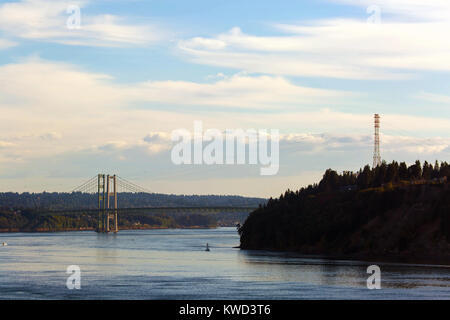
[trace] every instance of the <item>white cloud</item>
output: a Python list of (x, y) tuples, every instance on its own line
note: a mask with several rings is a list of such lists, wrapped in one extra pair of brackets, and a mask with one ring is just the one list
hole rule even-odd
[[(116, 83), (110, 76), (83, 71), (70, 65), (30, 59), (21, 63), (0, 66), (0, 135), (22, 147), (21, 157), (33, 154), (52, 153), (84, 148), (95, 145), (103, 145), (109, 141), (124, 141), (130, 143), (140, 140), (144, 143), (163, 139), (161, 132), (185, 127), (191, 128), (194, 120), (203, 120), (205, 127), (221, 129), (246, 128), (276, 128), (293, 132), (308, 130), (314, 132), (341, 132), (352, 131), (367, 132), (372, 126), (372, 115), (337, 112), (321, 106), (349, 103), (349, 95), (345, 93), (297, 86), (280, 77), (261, 76), (257, 77), (238, 75), (210, 83), (199, 83), (180, 81), (166, 81), (146, 82), (125, 85)], [(389, 114), (382, 118), (382, 125), (401, 128), (415, 128), (420, 132), (432, 130), (448, 130), (450, 120)], [(259, 112), (257, 118), (251, 113), (237, 111), (241, 107), (264, 109), (269, 112)], [(171, 112), (158, 108), (143, 108), (143, 106), (171, 105)], [(192, 111), (189, 106), (204, 106), (204, 111), (200, 114)], [(140, 103), (141, 108), (129, 108)], [(155, 134), (148, 135), (150, 127)]]
[[(162, 29), (148, 25), (136, 25), (128, 23), (121, 17), (110, 15), (88, 15), (85, 8), (90, 1), (75, 1), (63, 0), (59, 1), (41, 0), (24, 0), (17, 2), (7, 2), (0, 6), (0, 28), (10, 36), (28, 39), (41, 40), (60, 43), (70, 45), (103, 46), (143, 45), (160, 40), (165, 34)], [(71, 29), (67, 28), (67, 21), (72, 14), (67, 12), (68, 7), (74, 5), (78, 6), (81, 10), (80, 28)]]
[[(371, 150), (373, 143), (373, 136), (365, 134), (313, 134), (303, 133), (301, 134), (294, 134), (282, 135), (280, 138), (280, 148), (287, 147), (289, 151), (297, 150), (310, 153), (312, 152), (317, 154), (325, 152), (338, 151), (354, 151), (363, 149), (367, 150)], [(405, 152), (415, 155), (419, 154), (422, 156), (437, 154), (446, 150), (450, 145), (450, 138), (443, 138), (439, 137), (429, 138), (422, 138), (410, 136), (394, 136), (385, 134), (381, 134), (381, 148), (383, 152), (405, 156)]]
[(239, 74), (211, 83), (200, 83), (181, 81), (153, 81), (140, 84), (135, 87), (135, 97), (144, 101), (189, 105), (225, 106), (242, 108), (277, 109), (285, 108), (290, 106), (313, 105), (331, 103), (339, 103), (339, 99), (349, 98), (356, 95), (350, 92), (329, 90), (312, 88), (295, 85), (283, 78), (278, 76), (274, 77), (268, 76), (247, 76)]
[[(279, 36), (265, 36), (246, 34), (240, 28), (236, 27), (227, 32), (208, 38), (194, 38), (178, 42), (178, 49), (194, 63), (226, 67), (256, 73), (298, 76), (323, 77), (351, 79), (407, 79), (419, 71), (450, 71), (450, 44), (447, 33), (450, 28), (450, 16), (447, 2), (417, 2), (409, 8), (411, 12), (420, 12), (422, 7), (430, 6), (434, 13), (436, 3), (440, 5), (447, 14), (445, 19), (435, 19), (424, 21), (401, 19), (385, 19), (379, 24), (368, 23), (363, 15), (360, 19), (334, 19), (307, 21), (295, 24), (274, 24), (275, 29), (281, 32)], [(400, 12), (404, 1), (398, 1), (397, 6), (389, 7)], [(347, 2), (356, 5), (356, 0)]]
[(116, 150), (122, 150), (128, 146), (128, 143), (125, 141), (110, 141), (105, 144), (98, 147), (99, 150), (107, 151)]
[(388, 152), (393, 153), (409, 153), (415, 155), (422, 155), (420, 156), (433, 155), (438, 154), (446, 150), (450, 145), (450, 138), (443, 138), (439, 137), (429, 138), (422, 138), (403, 136), (396, 136), (382, 135), (381, 140), (382, 138), (383, 149)]
[(0, 139), (0, 148), (7, 148), (13, 146), (14, 146), (14, 144), (10, 142), (5, 141), (1, 141)]
[(428, 101), (446, 106), (450, 105), (450, 96), (446, 95), (437, 94), (426, 92), (421, 92), (415, 96), (416, 98)]
[(395, 14), (401, 18), (412, 18), (432, 21), (441, 20), (448, 20), (450, 12), (450, 2), (446, 0), (379, 0), (375, 1), (371, 0), (330, 0), (335, 2), (357, 6), (360, 6), (366, 8), (373, 5), (377, 5), (381, 9), (381, 13)]
[(163, 143), (167, 142), (171, 140), (171, 136), (170, 133), (164, 132), (151, 132), (143, 138), (143, 141), (150, 144), (155, 143), (159, 143), (163, 142)]
[(39, 135), (41, 136), (39, 137), (44, 140), (57, 140), (62, 139), (62, 135), (60, 133), (56, 132), (50, 132)]
[[(259, 120), (267, 121), (274, 118), (271, 114), (264, 115), (258, 119), (248, 114), (230, 113), (227, 107), (240, 108), (253, 108), (289, 111), (288, 105), (294, 110), (298, 107), (331, 103), (336, 104), (348, 98), (349, 93), (296, 86), (281, 77), (260, 76), (256, 77), (237, 75), (210, 83), (200, 83), (181, 81), (159, 81), (130, 84), (118, 84), (108, 75), (83, 71), (68, 64), (47, 62), (39, 59), (31, 59), (18, 63), (0, 66), (0, 135), (13, 139), (17, 146), (17, 156), (22, 158), (40, 154), (64, 152), (66, 150), (77, 150), (96, 145), (103, 145), (109, 141), (117, 141), (134, 142), (148, 134), (150, 126), (154, 131), (173, 129), (192, 126), (193, 121), (200, 117), (209, 125), (219, 128), (232, 128), (238, 124), (242, 126), (250, 121), (259, 127), (265, 127), (270, 121), (263, 125)], [(175, 111), (165, 111), (141, 106), (163, 105), (178, 106)], [(200, 115), (185, 109), (189, 106), (204, 106), (205, 112)], [(148, 147), (155, 151), (162, 148), (153, 144)], [(146, 140), (160, 138), (160, 136), (147, 136)], [(140, 103), (141, 108), (130, 108)]]
[[(306, 133), (284, 134), (280, 137), (280, 156), (281, 166), (279, 175), (267, 178), (259, 176), (257, 166), (174, 166), (170, 160), (170, 149), (173, 143), (165, 138), (170, 132), (157, 131), (149, 134), (150, 138), (158, 135), (157, 142), (144, 143), (139, 139), (133, 142), (121, 140), (111, 141), (99, 146), (77, 151), (68, 150), (57, 154), (46, 154), (18, 161), (9, 160), (8, 167), (15, 170), (0, 170), (0, 180), (9, 182), (6, 190), (22, 188), (34, 178), (39, 177), (38, 184), (27, 188), (34, 191), (51, 190), (66, 190), (53, 184), (62, 182), (54, 177), (80, 177), (73, 184), (81, 183), (83, 179), (100, 171), (120, 174), (156, 192), (182, 193), (191, 194), (232, 193), (251, 194), (261, 196), (274, 196), (288, 188), (294, 189), (319, 180), (325, 169), (330, 167), (339, 170), (357, 170), (371, 160), (373, 137), (369, 134), (316, 134)], [(436, 159), (443, 160), (449, 156), (450, 138), (436, 138), (428, 139), (382, 135), (382, 157), (389, 162), (392, 160), (412, 162), (418, 158), (432, 162)], [(157, 145), (159, 149), (152, 149), (150, 145)], [(76, 166), (67, 164), (76, 162)], [(25, 179), (15, 179), (19, 176)], [(0, 169), (3, 164), (0, 160)]]
[(140, 102), (149, 102), (167, 104), (205, 106), (213, 107), (224, 106), (240, 108), (263, 108), (274, 109), (285, 108), (289, 105), (299, 106), (332, 103), (339, 103), (339, 99), (351, 98), (354, 94), (350, 92), (329, 90), (298, 86), (281, 77), (236, 75), (210, 83), (200, 83), (184, 81), (151, 81), (125, 85), (114, 84), (113, 78), (108, 75), (86, 72), (67, 64), (46, 62), (39, 59), (30, 59), (20, 63), (0, 66), (0, 79), (2, 96), (0, 102), (18, 105), (24, 105), (37, 111), (42, 108), (53, 113), (66, 113), (68, 109), (84, 112), (86, 117), (91, 114), (98, 114), (97, 108), (105, 107), (114, 108), (127, 106), (131, 103)]
[(0, 50), (7, 49), (13, 47), (17, 45), (17, 43), (11, 41), (6, 39), (1, 39), (0, 37)]

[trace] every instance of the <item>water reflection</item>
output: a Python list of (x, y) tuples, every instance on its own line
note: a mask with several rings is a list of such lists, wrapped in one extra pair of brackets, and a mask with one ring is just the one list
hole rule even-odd
[(117, 234), (113, 233), (109, 234), (101, 233), (96, 233), (96, 244), (95, 253), (96, 263), (103, 264), (117, 264), (119, 258), (116, 246), (117, 238)]
[(310, 257), (293, 253), (280, 253), (265, 251), (243, 250), (239, 254), (239, 261), (255, 274), (253, 279), (263, 281), (287, 281), (329, 286), (366, 287), (366, 280), (371, 275), (366, 272), (368, 266), (374, 264), (379, 265), (382, 271), (382, 282), (384, 288), (412, 288), (428, 286), (433, 287), (450, 288), (450, 266), (422, 265), (413, 265), (390, 263), (338, 260), (334, 260), (315, 257)]

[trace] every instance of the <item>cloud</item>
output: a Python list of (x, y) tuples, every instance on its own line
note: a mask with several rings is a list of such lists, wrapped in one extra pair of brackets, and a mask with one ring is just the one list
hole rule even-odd
[(62, 138), (62, 135), (60, 133), (56, 132), (49, 132), (47, 133), (41, 134), (40, 137), (41, 139), (50, 141), (53, 140), (58, 140)]
[(446, 105), (444, 106), (450, 105), (450, 96), (446, 95), (437, 94), (426, 92), (421, 92), (415, 96), (416, 98), (428, 101), (439, 104)]
[[(60, 1), (40, 0), (24, 0), (17, 2), (7, 2), (0, 6), (0, 29), (9, 35), (26, 39), (41, 40), (69, 45), (96, 46), (105, 46), (109, 47), (131, 45), (144, 45), (158, 41), (167, 35), (162, 29), (155, 26), (130, 24), (122, 17), (107, 14), (99, 15), (87, 15), (85, 8), (90, 1), (74, 1), (64, 0)], [(68, 23), (76, 11), (68, 10), (74, 6), (80, 8), (80, 28), (68, 28)]]
[(3, 39), (0, 38), (0, 50), (7, 49), (13, 47), (17, 45), (18, 44), (9, 40)]
[(247, 76), (238, 74), (231, 77), (216, 81), (212, 83), (198, 83), (183, 81), (154, 81), (142, 83), (135, 86), (135, 97), (143, 101), (154, 102), (161, 102), (173, 104), (235, 107), (239, 108), (278, 109), (290, 106), (326, 104), (327, 103), (339, 103), (339, 99), (348, 98), (357, 95), (350, 92), (330, 90), (298, 86), (279, 76), (274, 77), (270, 76)]
[(364, 8), (374, 5), (378, 6), (381, 10), (381, 13), (395, 14), (398, 18), (411, 18), (420, 19), (425, 21), (448, 20), (450, 11), (450, 3), (446, 0), (379, 0), (375, 1), (371, 0), (331, 0), (331, 1), (344, 4), (356, 6), (360, 6)]
[[(260, 126), (259, 120), (252, 116), (245, 116), (229, 113), (228, 107), (237, 108), (252, 108), (289, 111), (299, 107), (316, 106), (322, 103), (337, 103), (351, 97), (351, 93), (297, 86), (282, 78), (265, 76), (253, 77), (240, 74), (208, 83), (199, 83), (183, 81), (155, 81), (130, 84), (119, 84), (109, 75), (84, 71), (69, 64), (48, 62), (38, 59), (28, 59), (22, 62), (0, 66), (0, 108), (2, 115), (0, 122), (0, 135), (13, 139), (17, 146), (16, 157), (24, 158), (47, 153), (55, 154), (69, 150), (80, 150), (86, 147), (104, 145), (109, 141), (122, 141), (129, 143), (146, 136), (143, 142), (149, 144), (147, 148), (156, 153), (161, 147), (157, 143), (165, 138), (158, 130), (175, 129), (192, 125), (193, 121), (200, 118), (214, 127), (228, 126), (232, 128), (236, 122), (242, 124), (250, 119)], [(197, 107), (202, 105), (206, 111), (200, 115), (189, 110), (188, 106)], [(152, 105), (177, 106), (176, 110), (166, 111)], [(154, 129), (156, 133), (148, 134), (149, 125)], [(260, 118), (266, 120), (274, 117), (267, 115)]]
[(14, 144), (10, 142), (5, 141), (1, 141), (0, 139), (0, 148), (7, 148), (13, 146), (14, 146)]
[[(97, 147), (86, 148), (75, 152), (69, 149), (64, 152), (55, 154), (45, 154), (5, 165), (0, 160), (0, 176), (11, 190), (21, 189), (31, 181), (35, 184), (26, 189), (30, 191), (55, 190), (67, 190), (58, 185), (63, 182), (66, 184), (73, 181), (73, 185), (79, 184), (86, 178), (99, 172), (115, 173), (127, 178), (156, 192), (181, 193), (193, 194), (232, 193), (250, 194), (261, 196), (274, 196), (288, 188), (296, 189), (308, 183), (317, 182), (325, 169), (330, 167), (337, 170), (357, 170), (365, 164), (371, 162), (373, 139), (371, 134), (294, 133), (280, 135), (280, 173), (276, 176), (267, 178), (259, 176), (258, 166), (243, 165), (237, 166), (175, 166), (170, 159), (170, 150), (173, 142), (163, 137), (169, 136), (170, 132), (159, 131), (156, 144), (165, 147), (159, 150), (153, 150), (148, 146), (155, 144), (154, 140), (143, 143), (141, 138), (134, 141), (111, 141)], [(412, 163), (418, 158), (432, 162), (436, 159), (445, 160), (450, 154), (450, 138), (423, 138), (382, 135), (381, 156), (389, 162), (394, 160)], [(151, 133), (147, 135), (155, 137), (157, 133)], [(240, 187), (233, 189), (233, 183)]]
[[(87, 147), (104, 145), (109, 141), (122, 141), (126, 143), (134, 143), (139, 140), (144, 144), (153, 144), (154, 151), (161, 147), (155, 146), (165, 139), (162, 133), (181, 128), (191, 128), (195, 120), (202, 120), (206, 128), (216, 128), (220, 130), (239, 128), (273, 128), (293, 132), (303, 131), (320, 132), (342, 132), (351, 131), (366, 132), (372, 128), (372, 114), (355, 114), (333, 111), (323, 106), (350, 103), (353, 96), (349, 93), (298, 86), (281, 77), (237, 75), (209, 83), (201, 83), (182, 81), (156, 81), (131, 84), (118, 84), (110, 75), (88, 72), (67, 64), (32, 59), (17, 63), (0, 66), (0, 108), (2, 115), (0, 122), (0, 136), (16, 144), (17, 156), (22, 158), (37, 154), (58, 153), (67, 150), (80, 150)], [(413, 128), (419, 132), (434, 130), (446, 131), (450, 125), (450, 120), (390, 114), (382, 117), (382, 127)], [(240, 112), (241, 108), (260, 111), (256, 118), (253, 112)], [(205, 111), (200, 114), (189, 108), (203, 107)], [(167, 111), (158, 106), (172, 106)], [(149, 134), (149, 126), (153, 133)]]
[(150, 133), (143, 138), (144, 141), (150, 144), (153, 143), (166, 142), (171, 140), (171, 137), (169, 133), (163, 132), (153, 132), (151, 133)]
[(128, 143), (125, 141), (110, 141), (105, 144), (98, 147), (98, 150), (105, 151), (113, 151), (122, 150), (128, 147)]
[[(313, 134), (304, 133), (300, 134), (294, 134), (282, 135), (280, 139), (280, 147), (288, 147), (289, 150), (307, 151), (311, 153), (319, 153), (337, 151), (344, 151), (371, 150), (373, 143), (373, 136), (365, 134), (332, 134), (328, 133), (320, 134)], [(382, 151), (390, 154), (394, 153), (398, 155), (407, 153), (415, 155), (419, 154), (422, 156), (437, 154), (446, 150), (450, 145), (450, 138), (443, 138), (439, 137), (429, 138), (422, 138), (410, 136), (394, 136), (385, 134), (381, 134), (381, 139)]]
[[(367, 23), (365, 16), (360, 19), (334, 18), (290, 24), (274, 24), (274, 29), (280, 34), (268, 36), (247, 34), (238, 27), (212, 37), (198, 37), (179, 41), (178, 50), (194, 63), (225, 67), (256, 73), (280, 75), (374, 80), (387, 79), (397, 80), (411, 78), (419, 71), (450, 71), (450, 44), (447, 33), (450, 28), (450, 13), (443, 19), (431, 19), (434, 14), (429, 14), (430, 20), (385, 19), (379, 24)], [(414, 2), (410, 12), (420, 12), (421, 8), (429, 6), (434, 13), (440, 8), (449, 13), (448, 3), (438, 2)], [(404, 1), (397, 1), (397, 6), (388, 7), (400, 13)], [(347, 1), (348, 4), (356, 5), (356, 1)]]
[[(344, 151), (372, 150), (373, 142), (373, 135), (367, 134), (350, 134), (328, 133), (312, 134), (314, 133), (290, 133), (288, 134), (280, 134), (279, 139), (281, 152), (307, 152), (310, 154), (322, 154), (326, 152)], [(446, 150), (450, 145), (450, 138), (432, 137), (434, 138), (422, 138), (410, 136), (394, 136), (385, 134), (381, 134), (382, 146), (382, 150), (390, 153), (394, 152), (411, 153), (425, 155), (439, 153)], [(161, 147), (155, 152), (147, 153), (149, 155), (170, 150), (174, 143), (170, 138), (171, 132), (159, 132), (148, 135), (143, 139), (149, 144)], [(124, 151), (136, 148), (143, 148), (144, 151), (146, 146), (138, 141), (133, 144), (127, 144), (123, 142), (112, 142), (98, 148), (98, 150), (105, 151)], [(160, 137), (155, 139), (147, 137), (156, 135)], [(208, 144), (205, 139), (204, 145)]]
[(108, 75), (83, 71), (71, 65), (44, 61), (39, 59), (29, 59), (21, 63), (11, 64), (0, 66), (0, 83), (2, 84), (0, 102), (9, 105), (25, 106), (34, 109), (45, 108), (50, 118), (53, 114), (66, 113), (68, 109), (84, 112), (85, 116), (100, 114), (98, 108), (106, 107), (110, 108), (125, 107), (137, 102), (166, 104), (171, 105), (193, 105), (197, 106), (277, 109), (289, 106), (314, 105), (330, 103), (334, 104), (356, 95), (350, 92), (329, 90), (298, 86), (281, 77), (236, 75), (210, 83), (201, 83), (185, 81), (150, 81), (124, 85), (115, 83), (113, 78)]

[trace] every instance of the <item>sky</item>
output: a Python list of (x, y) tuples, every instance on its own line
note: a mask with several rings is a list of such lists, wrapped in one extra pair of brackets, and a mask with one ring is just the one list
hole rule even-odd
[[(98, 173), (117, 174), (157, 193), (186, 194), (234, 194), (266, 197), (277, 196), (288, 188), (295, 190), (319, 180), (326, 169), (355, 170), (372, 163), (373, 145), (373, 113), (381, 114), (381, 156), (387, 161), (448, 161), (450, 153), (450, 58), (450, 2), (446, 0), (399, 0), (235, 1), (115, 0), (77, 1), (24, 0), (20, 1), (0, 1), (0, 191), (30, 192), (71, 190)], [(171, 131), (183, 128), (192, 132), (195, 121), (201, 121), (204, 129), (277, 129), (280, 133), (279, 171), (274, 176), (260, 176), (260, 165), (176, 165), (171, 160)]]

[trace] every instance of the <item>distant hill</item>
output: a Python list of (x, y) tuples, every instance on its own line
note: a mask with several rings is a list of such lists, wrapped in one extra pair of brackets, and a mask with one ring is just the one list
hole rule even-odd
[[(0, 232), (47, 232), (68, 231), (95, 230), (98, 223), (98, 215), (94, 213), (70, 214), (40, 214), (31, 209), (19, 210), (17, 211), (0, 209)], [(216, 213), (203, 214), (195, 213), (180, 213), (176, 214), (164, 213), (153, 213), (131, 214), (123, 213), (119, 215), (119, 229), (137, 229), (182, 228), (214, 228), (220, 226), (230, 226), (235, 227), (236, 223), (242, 223), (249, 213), (244, 212), (236, 212), (230, 213), (218, 212)]]
[[(42, 214), (42, 210), (57, 210), (61, 211), (75, 209), (95, 209), (98, 205), (97, 195), (77, 192), (73, 193), (13, 193), (0, 193), (0, 232), (42, 232), (88, 230), (94, 230), (97, 225), (98, 214), (94, 213), (85, 213), (75, 214), (61, 212), (48, 214)], [(225, 211), (205, 214), (197, 213), (185, 213), (177, 214), (144, 212), (140, 214), (121, 213), (119, 217), (119, 229), (177, 228), (210, 228), (220, 226), (234, 226), (238, 223), (243, 223), (248, 215), (248, 211), (236, 212), (229, 212)], [(255, 207), (266, 202), (266, 199), (258, 198), (250, 198), (238, 196), (199, 195), (176, 195), (133, 193), (121, 193), (118, 197), (119, 207), (123, 208), (166, 207)]]
[[(146, 207), (155, 207), (160, 206), (164, 207), (179, 206), (239, 206), (243, 207), (248, 206), (256, 206), (266, 202), (266, 199), (237, 196), (217, 195), (178, 195), (139, 193), (120, 193), (118, 196), (119, 207), (127, 208)], [(50, 193), (46, 192), (40, 193), (19, 193), (7, 192), (5, 193), (0, 193), (0, 208), (29, 209), (48, 209), (53, 210), (76, 209), (92, 209), (97, 208), (98, 204), (97, 195), (79, 192), (69, 193)]]
[(240, 229), (241, 249), (262, 249), (296, 251), (301, 253), (340, 257), (354, 257), (368, 259), (385, 259), (404, 260), (413, 262), (426, 261), (440, 263), (450, 263), (450, 185), (447, 181), (450, 177), (450, 167), (446, 162), (432, 166), (426, 163), (422, 167), (418, 161), (410, 167), (394, 162), (390, 164), (385, 163), (374, 169), (367, 166), (357, 173), (347, 172), (340, 174), (332, 170), (327, 170), (319, 184), (312, 185), (295, 192), (289, 190), (278, 199), (270, 199), (267, 204), (252, 212)]

